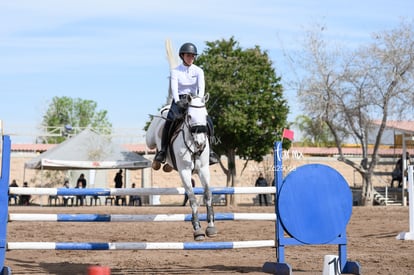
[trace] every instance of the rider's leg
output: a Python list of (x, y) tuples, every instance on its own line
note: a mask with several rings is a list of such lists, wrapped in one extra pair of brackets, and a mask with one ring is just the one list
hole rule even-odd
[(161, 143), (161, 148), (156, 155), (154, 159), (154, 161), (158, 161), (159, 162), (164, 163), (166, 159), (167, 150), (168, 146), (170, 133), (172, 122), (172, 121), (167, 119), (164, 126), (162, 134)]
[[(208, 134), (210, 138), (210, 142), (213, 136), (214, 138), (214, 128), (212, 120), (210, 116), (207, 116), (207, 122)], [(219, 162), (218, 158), (216, 154), (212, 149), (211, 142), (210, 143), (210, 148), (209, 159), (210, 165), (215, 164)]]
[(174, 100), (170, 107), (170, 109), (167, 115), (167, 117), (163, 130), (161, 140), (161, 149), (156, 155), (154, 159), (154, 161), (158, 161), (159, 162), (164, 163), (166, 159), (167, 151), (170, 138), (171, 130), (173, 123), (174, 122), (176, 117), (179, 112), (177, 105)]

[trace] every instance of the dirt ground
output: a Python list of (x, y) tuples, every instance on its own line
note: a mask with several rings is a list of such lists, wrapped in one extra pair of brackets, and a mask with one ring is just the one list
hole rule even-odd
[[(238, 273), (261, 274), (262, 265), (267, 261), (276, 262), (275, 248), (262, 248), (250, 249), (192, 251), (188, 250), (145, 250), (91, 251), (17, 250), (7, 251), (5, 265), (11, 267), (12, 274), (87, 274), (88, 267), (92, 265), (110, 266), (112, 274), (234, 274)], [(352, 217), (347, 227), (348, 243), (348, 259), (359, 262), (362, 268), (362, 274), (391, 274), (395, 275), (414, 274), (414, 241), (406, 241), (396, 240), (396, 235), (409, 229), (409, 217), (408, 208), (400, 206), (376, 207), (354, 207)], [(192, 231), (190, 222), (117, 222), (98, 222), (90, 223), (68, 222), (9, 222), (8, 227), (8, 242), (37, 241), (62, 242), (193, 242)], [(141, 207), (115, 206), (66, 207), (10, 206), (9, 213), (89, 213), (112, 214), (190, 214), (190, 207), (145, 206)], [(205, 241), (234, 241), (275, 239), (274, 221), (216, 221), (219, 233), (216, 238)], [(324, 254), (337, 254), (337, 245), (325, 245), (323, 246), (288, 246), (285, 250), (285, 260), (292, 268), (294, 274), (322, 274)], [(257, 206), (216, 206), (215, 212), (259, 213), (263, 212), (270, 213), (274, 211), (274, 206), (263, 207)], [(199, 210), (204, 213), (204, 208)]]

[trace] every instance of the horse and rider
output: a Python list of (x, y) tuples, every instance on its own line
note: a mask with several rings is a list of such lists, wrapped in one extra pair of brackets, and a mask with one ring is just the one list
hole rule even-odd
[[(172, 127), (177, 118), (182, 118), (188, 106), (187, 95), (204, 97), (205, 91), (205, 86), (204, 71), (197, 65), (193, 64), (198, 54), (196, 46), (192, 43), (184, 43), (179, 50), (179, 56), (183, 62), (171, 71), (170, 80), (170, 85), (173, 99), (163, 128), (161, 142), (161, 147), (153, 160), (160, 163), (165, 163), (168, 146), (173, 131)], [(207, 115), (207, 121), (208, 135), (213, 138), (214, 135), (214, 128), (211, 118)], [(209, 159), (210, 164), (214, 164), (218, 162), (216, 155), (210, 148)]]
[[(193, 63), (197, 55), (197, 47), (191, 43), (185, 43), (179, 48), (179, 53), (182, 63), (171, 70), (170, 83), (170, 94), (171, 104), (161, 109), (158, 116), (154, 116), (147, 130), (146, 140), (147, 146), (158, 150), (153, 162), (152, 167), (157, 171), (164, 163), (163, 170), (169, 172), (174, 168), (179, 173), (185, 192), (188, 196), (192, 213), (193, 236), (196, 241), (203, 241), (205, 236), (214, 237), (218, 234), (214, 223), (215, 219), (212, 202), (212, 192), (210, 186), (210, 174), (209, 165), (219, 162), (210, 147), (209, 138), (214, 136), (214, 130), (212, 122), (208, 115), (205, 103), (209, 100), (209, 95), (205, 93), (204, 71)], [(203, 232), (198, 213), (198, 203), (191, 182), (193, 174), (197, 174), (204, 189), (204, 200), (207, 210), (207, 227)], [(167, 54), (171, 67), (175, 66), (170, 50), (167, 44)]]

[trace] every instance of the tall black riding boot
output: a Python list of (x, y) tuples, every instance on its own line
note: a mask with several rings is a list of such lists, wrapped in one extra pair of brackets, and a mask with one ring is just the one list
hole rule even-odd
[(161, 141), (161, 149), (156, 155), (154, 159), (154, 161), (157, 161), (161, 163), (164, 163), (166, 159), (167, 150), (169, 141), (170, 131), (170, 130), (172, 123), (169, 119), (165, 123), (163, 130)]

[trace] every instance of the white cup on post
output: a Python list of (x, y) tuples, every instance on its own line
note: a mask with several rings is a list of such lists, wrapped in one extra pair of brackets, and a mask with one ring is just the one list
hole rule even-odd
[(323, 275), (340, 275), (341, 273), (341, 268), (339, 259), (338, 255), (325, 255), (324, 258)]

